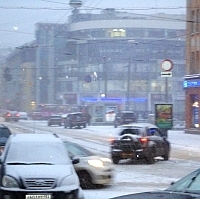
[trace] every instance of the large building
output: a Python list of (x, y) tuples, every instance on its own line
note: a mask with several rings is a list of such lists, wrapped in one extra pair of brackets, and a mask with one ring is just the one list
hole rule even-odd
[(186, 74), (184, 80), (184, 86), (186, 94), (185, 119), (186, 117), (186, 131), (191, 133), (194, 129), (195, 133), (200, 131), (196, 131), (200, 128), (199, 123), (200, 125), (200, 113), (199, 109), (200, 99), (200, 33), (199, 35), (200, 29), (200, 1), (198, 0), (188, 0), (187, 3), (187, 21), (186, 54)]
[[(176, 118), (183, 119), (185, 110), (185, 94), (183, 90), (182, 78), (185, 74), (185, 15), (169, 15), (165, 14), (139, 15), (127, 12), (121, 12), (114, 9), (106, 9), (97, 14), (87, 13), (81, 13), (81, 1), (71, 1), (71, 4), (74, 8), (66, 24), (40, 23), (36, 24), (36, 40), (34, 45), (35, 55), (35, 62), (32, 68), (34, 69), (33, 87), (34, 93), (30, 94), (29, 105), (31, 100), (36, 104), (68, 104), (74, 107), (88, 107), (93, 116), (93, 121), (103, 121), (105, 113), (111, 110), (126, 109), (133, 110), (145, 117), (150, 113), (154, 113), (155, 103), (173, 103), (174, 107), (174, 115)], [(168, 77), (162, 77), (161, 72), (165, 72), (161, 69), (161, 63), (167, 59), (171, 60), (174, 66), (172, 70), (172, 76)]]
[[(113, 9), (105, 9), (99, 14), (81, 13), (76, 7), (66, 24), (50, 24), (40, 23), (36, 24), (37, 56), (37, 72), (36, 103), (59, 103), (59, 102), (81, 106), (89, 106), (95, 118), (102, 117), (108, 111), (112, 109), (130, 109), (142, 114), (154, 113), (155, 103), (173, 103), (175, 117), (184, 117), (185, 96), (182, 85), (182, 78), (185, 73), (185, 16), (181, 15), (168, 15), (164, 14), (148, 15), (138, 15), (125, 12), (120, 12)], [(170, 59), (174, 65), (172, 72), (172, 77), (166, 78), (161, 76), (161, 62), (166, 59)]]

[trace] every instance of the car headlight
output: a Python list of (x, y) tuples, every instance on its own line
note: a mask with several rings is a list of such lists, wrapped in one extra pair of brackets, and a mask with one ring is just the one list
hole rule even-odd
[(88, 164), (91, 166), (98, 167), (103, 167), (104, 166), (103, 161), (99, 160), (88, 160)]
[(19, 188), (19, 184), (18, 184), (17, 180), (16, 180), (13, 178), (9, 176), (5, 175), (4, 177), (3, 175), (2, 184), (3, 186), (7, 188)]

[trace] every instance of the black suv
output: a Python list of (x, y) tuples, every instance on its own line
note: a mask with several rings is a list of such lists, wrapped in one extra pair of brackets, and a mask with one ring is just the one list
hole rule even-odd
[(162, 134), (161, 130), (155, 125), (148, 123), (136, 123), (132, 124), (124, 125), (120, 128), (118, 136), (114, 139), (111, 140), (111, 156), (114, 164), (118, 164), (121, 159), (145, 159), (148, 164), (153, 164), (155, 161), (155, 157), (161, 157), (165, 160), (169, 160), (170, 148), (170, 144), (166, 137)]
[(69, 113), (64, 116), (66, 117), (63, 117), (64, 127), (65, 128), (79, 127), (80, 129), (81, 125), (84, 129), (85, 128), (87, 123), (87, 119), (85, 115), (81, 112), (76, 112), (72, 113)]
[(4, 149), (6, 143), (8, 139), (11, 134), (11, 133), (10, 129), (6, 126), (4, 125), (0, 125), (0, 155)]
[(135, 113), (131, 111), (123, 111), (116, 113), (114, 121), (114, 127), (116, 128), (120, 125), (126, 124), (133, 123), (137, 121), (137, 118)]

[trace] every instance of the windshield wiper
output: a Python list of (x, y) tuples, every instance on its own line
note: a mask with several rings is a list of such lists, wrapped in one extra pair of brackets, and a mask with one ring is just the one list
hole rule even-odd
[(23, 162), (10, 162), (6, 164), (11, 165), (54, 165), (51, 163), (37, 162), (33, 163), (35, 162), (31, 163), (29, 163), (25, 162), (27, 163)]
[(10, 162), (5, 164), (9, 165), (28, 165), (28, 163), (22, 162)]

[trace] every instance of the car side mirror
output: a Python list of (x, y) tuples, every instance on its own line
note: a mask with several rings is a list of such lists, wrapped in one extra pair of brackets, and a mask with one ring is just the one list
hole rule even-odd
[(72, 161), (73, 166), (74, 164), (78, 164), (80, 161), (80, 159), (78, 158), (73, 158)]

